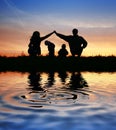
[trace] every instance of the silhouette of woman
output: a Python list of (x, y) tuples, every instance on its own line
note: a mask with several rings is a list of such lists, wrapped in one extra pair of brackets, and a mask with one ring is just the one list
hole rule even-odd
[(41, 50), (40, 46), (41, 42), (53, 34), (54, 32), (47, 34), (46, 36), (40, 37), (40, 33), (37, 31), (35, 31), (35, 33), (34, 31), (30, 40), (30, 42), (28, 46), (29, 47), (28, 52), (30, 56), (37, 56), (41, 55)]

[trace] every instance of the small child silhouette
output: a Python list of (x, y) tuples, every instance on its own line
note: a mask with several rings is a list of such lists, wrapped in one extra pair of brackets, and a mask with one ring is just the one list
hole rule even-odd
[(55, 51), (55, 47), (54, 43), (53, 43), (49, 41), (45, 41), (45, 45), (48, 46), (49, 55), (50, 57), (54, 57), (55, 53), (54, 55)]
[(62, 44), (62, 46), (60, 50), (58, 52), (58, 56), (61, 57), (66, 57), (68, 55), (68, 51), (66, 49), (66, 45), (64, 44)]

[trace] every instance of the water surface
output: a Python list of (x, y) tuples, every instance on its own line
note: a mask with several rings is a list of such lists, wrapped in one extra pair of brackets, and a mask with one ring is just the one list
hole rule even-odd
[(71, 130), (116, 130), (116, 73), (111, 73), (103, 72), (105, 73), (83, 72), (30, 72), (26, 73), (16, 72), (1, 72), (0, 75), (0, 130), (66, 130), (64, 129)]

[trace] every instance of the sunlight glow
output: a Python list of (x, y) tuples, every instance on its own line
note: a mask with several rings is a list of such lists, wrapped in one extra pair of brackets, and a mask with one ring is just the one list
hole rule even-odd
[[(115, 46), (116, 48), (116, 36), (115, 38), (116, 30), (116, 19), (114, 15), (116, 11), (114, 7), (114, 1), (112, 0), (110, 2), (110, 4), (107, 0), (105, 4), (98, 0), (96, 1), (92, 1), (89, 3), (85, 2), (84, 6), (86, 13), (86, 15), (84, 11), (83, 13), (83, 6), (82, 8), (83, 2), (81, 1), (67, 1), (67, 4), (65, 4), (65, 0), (59, 1), (57, 1), (57, 5), (53, 0), (52, 2), (54, 3), (49, 3), (49, 1), (37, 1), (35, 2), (37, 5), (34, 4), (32, 0), (28, 1), (27, 1), (3, 0), (4, 1), (0, 1), (1, 5), (5, 8), (1, 8), (0, 17), (1, 15), (0, 28), (0, 55), (4, 55), (8, 56), (15, 55), (21, 55), (23, 51), (24, 55), (28, 55), (27, 51), (30, 38), (32, 34), (36, 30), (40, 32), (41, 36), (43, 36), (55, 30), (60, 33), (67, 35), (71, 35), (72, 33), (72, 29), (77, 27), (79, 31), (79, 35), (83, 36), (87, 41), (88, 42), (88, 46), (84, 51), (82, 55), (116, 55)], [(53, 34), (48, 40), (55, 43), (56, 47), (56, 55), (61, 46), (64, 42), (67, 46), (68, 51), (69, 49), (68, 44)], [(47, 53), (47, 49), (43, 41), (41, 44), (42, 51), (42, 55), (46, 55)], [(97, 4), (98, 4), (101, 3), (99, 9), (98, 11), (97, 9)], [(68, 5), (66, 6), (64, 8), (64, 5)], [(95, 6), (93, 9), (93, 5)], [(61, 8), (59, 11), (59, 7)], [(39, 6), (39, 8), (36, 7)], [(95, 5), (96, 2), (96, 7)], [(109, 5), (111, 6), (106, 6)], [(69, 9), (70, 6), (70, 11)]]

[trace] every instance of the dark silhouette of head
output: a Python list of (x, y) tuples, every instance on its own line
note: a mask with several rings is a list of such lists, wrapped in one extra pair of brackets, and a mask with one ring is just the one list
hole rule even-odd
[(72, 31), (72, 32), (75, 37), (78, 33), (78, 29), (74, 28)]
[(45, 45), (49, 45), (49, 41), (47, 39), (45, 42)]
[(65, 49), (66, 47), (66, 45), (64, 44), (62, 44), (62, 49)]
[(40, 37), (40, 33), (38, 31), (34, 31), (33, 33), (33, 37)]

